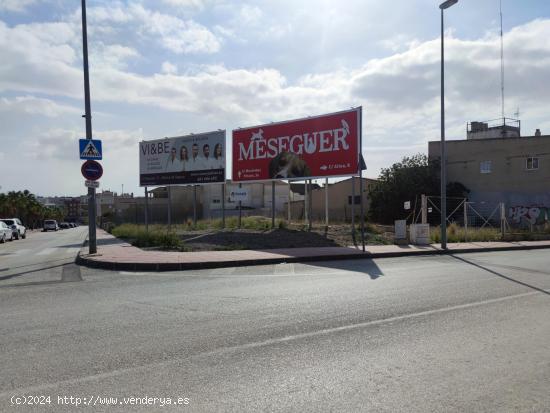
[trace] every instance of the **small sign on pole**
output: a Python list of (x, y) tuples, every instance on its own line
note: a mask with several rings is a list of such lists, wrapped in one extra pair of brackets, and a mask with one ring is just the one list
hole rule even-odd
[(103, 169), (101, 165), (97, 162), (93, 160), (86, 160), (81, 167), (81, 172), (84, 178), (88, 180), (95, 181), (101, 178), (103, 174)]
[(232, 189), (229, 194), (230, 201), (233, 202), (247, 202), (249, 198), (249, 196), (248, 189), (244, 188), (240, 188), (236, 189)]
[(102, 145), (101, 140), (83, 139), (79, 139), (79, 147), (80, 159), (89, 160), (102, 160)]
[(411, 208), (411, 203), (410, 201), (406, 201), (405, 203), (404, 201), (404, 209), (406, 210), (410, 210)]
[(85, 186), (91, 188), (99, 188), (99, 181), (85, 180)]

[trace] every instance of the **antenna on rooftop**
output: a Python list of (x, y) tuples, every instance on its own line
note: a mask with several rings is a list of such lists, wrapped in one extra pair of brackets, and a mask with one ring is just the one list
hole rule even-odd
[(503, 120), (505, 117), (504, 94), (504, 55), (503, 32), (503, 28), (502, 5), (502, 0), (499, 0), (500, 10), (500, 48), (501, 70), (501, 113)]

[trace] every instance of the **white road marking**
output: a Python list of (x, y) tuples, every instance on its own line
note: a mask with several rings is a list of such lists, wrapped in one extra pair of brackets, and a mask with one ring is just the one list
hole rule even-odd
[(19, 249), (21, 250), (14, 251), (13, 254), (16, 255), (22, 255), (27, 253), (31, 251), (30, 249)]

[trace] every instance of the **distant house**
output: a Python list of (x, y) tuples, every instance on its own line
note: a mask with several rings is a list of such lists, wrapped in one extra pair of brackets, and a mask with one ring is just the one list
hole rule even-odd
[[(460, 182), (470, 190), (469, 199), (474, 202), (505, 203), (511, 218), (516, 209), (536, 207), (549, 209), (550, 205), (550, 135), (542, 135), (538, 129), (533, 136), (521, 136), (518, 126), (512, 126), (504, 124), (490, 127), (481, 122), (483, 125), (469, 126), (466, 140), (450, 140), (446, 141), (447, 165), (447, 182)], [(439, 141), (431, 141), (429, 145), (429, 159), (440, 159), (441, 146)]]

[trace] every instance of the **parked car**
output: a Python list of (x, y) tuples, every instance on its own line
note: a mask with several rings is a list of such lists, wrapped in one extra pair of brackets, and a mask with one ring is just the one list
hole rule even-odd
[(59, 224), (59, 228), (64, 229), (69, 229), (70, 227), (69, 223), (65, 222), (62, 222)]
[(46, 232), (50, 230), (57, 231), (60, 229), (56, 220), (45, 220), (43, 226), (43, 232)]
[(25, 239), (26, 237), (26, 228), (18, 218), (10, 218), (8, 219), (1, 219), (0, 221), (4, 222), (6, 224), (12, 229), (15, 239), (19, 239), (20, 238)]
[(76, 226), (74, 222), (70, 222), (69, 224), (70, 228), (75, 228)]
[(14, 236), (12, 228), (10, 227), (5, 223), (1, 221), (0, 222), (0, 243), (4, 243), (8, 240), (12, 241)]

